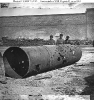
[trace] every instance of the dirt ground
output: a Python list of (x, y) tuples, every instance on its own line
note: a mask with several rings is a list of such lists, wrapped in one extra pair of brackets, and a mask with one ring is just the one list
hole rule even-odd
[[(4, 68), (3, 63), (1, 57), (0, 60), (0, 66), (1, 64), (0, 71), (0, 100), (90, 100), (90, 96), (91, 94), (93, 98), (94, 88), (94, 52), (94, 48), (92, 47), (86, 47), (82, 48), (82, 56), (80, 60), (76, 63), (72, 65), (62, 68), (52, 71), (34, 76), (24, 79), (16, 79), (5, 77), (4, 76)], [(92, 97), (91, 100), (93, 100)]]

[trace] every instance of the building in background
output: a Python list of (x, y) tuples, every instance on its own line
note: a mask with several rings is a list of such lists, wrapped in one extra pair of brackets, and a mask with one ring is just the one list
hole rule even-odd
[[(75, 40), (75, 39), (86, 40), (93, 40), (94, 38), (94, 8), (89, 8), (85, 11), (87, 12), (82, 13), (64, 14), (52, 14), (34, 15), (19, 15), (1, 16), (0, 19), (0, 38), (4, 36), (9, 35), (10, 38), (17, 38), (21, 36), (23, 37), (21, 38), (30, 38), (28, 39), (37, 38), (48, 39), (51, 34), (53, 35), (56, 40), (58, 38), (57, 33), (63, 33), (65, 38), (68, 34), (70, 37), (70, 39)], [(19, 9), (10, 9), (10, 12), (8, 13), (17, 14), (15, 13), (19, 11)], [(8, 11), (9, 10), (5, 11), (8, 12)], [(2, 9), (3, 10), (6, 8)]]

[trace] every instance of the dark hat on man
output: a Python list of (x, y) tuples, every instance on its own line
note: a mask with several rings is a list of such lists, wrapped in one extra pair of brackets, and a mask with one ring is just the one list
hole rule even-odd
[(66, 36), (66, 38), (71, 38), (68, 36)]
[(50, 35), (51, 38), (53, 38), (53, 35)]
[(63, 36), (63, 34), (60, 34), (60, 36)]

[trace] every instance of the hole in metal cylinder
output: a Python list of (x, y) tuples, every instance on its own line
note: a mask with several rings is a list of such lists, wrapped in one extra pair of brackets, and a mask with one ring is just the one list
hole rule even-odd
[(57, 60), (60, 61), (60, 57), (58, 57)]
[(37, 73), (39, 70), (40, 72), (40, 64), (36, 64), (38, 65), (35, 65)]

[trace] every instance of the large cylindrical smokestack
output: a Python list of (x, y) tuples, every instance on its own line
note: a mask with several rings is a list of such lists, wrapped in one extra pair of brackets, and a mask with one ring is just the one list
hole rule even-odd
[(5, 72), (7, 76), (14, 78), (25, 78), (45, 72), (49, 71), (63, 67), (73, 64), (78, 61), (79, 61), (80, 57), (81, 59), (82, 53), (79, 47), (78, 47), (71, 45), (67, 44), (69, 45), (51, 45), (39, 46), (23, 47), (9, 47), (8, 50), (7, 48), (3, 54), (3, 60), (5, 68)]

